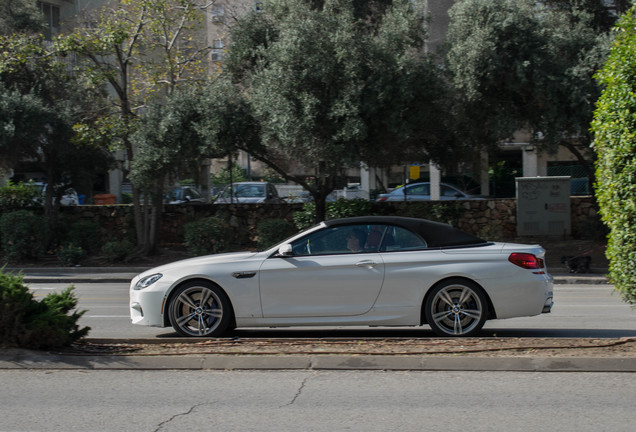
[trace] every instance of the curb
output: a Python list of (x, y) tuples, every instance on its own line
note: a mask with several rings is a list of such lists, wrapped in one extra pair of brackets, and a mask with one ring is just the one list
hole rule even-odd
[(0, 370), (309, 370), (352, 370), (437, 371), (504, 371), (527, 372), (620, 372), (631, 373), (636, 372), (636, 358), (591, 358), (583, 357), (561, 358), (531, 357), (482, 357), (416, 356), (366, 355), (223, 355), (219, 354), (166, 356), (162, 355), (139, 356), (133, 355), (71, 355), (45, 354), (22, 350), (13, 350), (13, 352), (0, 355)]

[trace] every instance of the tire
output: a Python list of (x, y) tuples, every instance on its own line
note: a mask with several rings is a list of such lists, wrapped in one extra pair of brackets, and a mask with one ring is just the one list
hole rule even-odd
[(170, 322), (175, 331), (183, 336), (207, 337), (214, 337), (219, 336), (227, 330), (231, 322), (232, 310), (229, 300), (223, 291), (218, 287), (210, 283), (201, 281), (187, 283), (179, 288), (172, 297), (168, 308)]
[(488, 304), (485, 296), (481, 288), (471, 281), (459, 279), (450, 279), (433, 288), (425, 303), (425, 319), (435, 333), (439, 336), (446, 337), (450, 336), (459, 337), (473, 336), (481, 330), (488, 315)]

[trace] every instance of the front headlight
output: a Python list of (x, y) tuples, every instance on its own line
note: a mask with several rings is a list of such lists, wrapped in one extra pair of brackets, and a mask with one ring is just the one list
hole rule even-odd
[(146, 288), (153, 284), (160, 279), (163, 275), (159, 273), (155, 274), (153, 274), (145, 277), (139, 280), (135, 285), (134, 289), (137, 290), (141, 290)]

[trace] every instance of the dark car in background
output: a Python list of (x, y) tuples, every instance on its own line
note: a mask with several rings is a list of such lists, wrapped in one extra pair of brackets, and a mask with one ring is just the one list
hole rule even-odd
[(281, 203), (285, 202), (280, 197), (274, 185), (268, 182), (239, 182), (226, 186), (214, 202), (218, 204), (229, 204), (233, 203), (240, 204)]
[(191, 186), (183, 186), (172, 189), (166, 196), (165, 202), (169, 204), (205, 204), (207, 201), (195, 187)]

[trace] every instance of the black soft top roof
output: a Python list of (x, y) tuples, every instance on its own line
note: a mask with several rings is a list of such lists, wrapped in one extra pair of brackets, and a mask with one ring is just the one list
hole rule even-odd
[(452, 227), (451, 225), (446, 224), (423, 219), (393, 216), (364, 216), (358, 217), (335, 219), (325, 221), (326, 226), (332, 226), (358, 224), (384, 224), (402, 227), (418, 234), (427, 242), (428, 247), (448, 247), (487, 244), (487, 241)]

